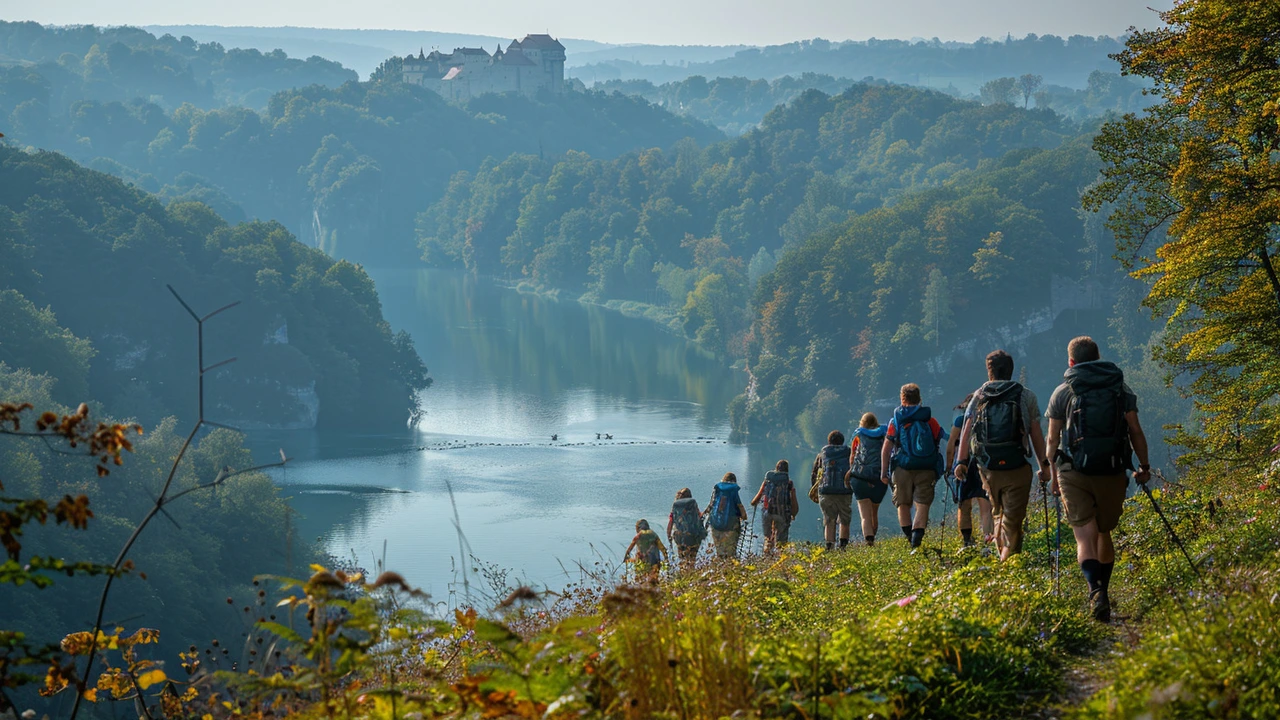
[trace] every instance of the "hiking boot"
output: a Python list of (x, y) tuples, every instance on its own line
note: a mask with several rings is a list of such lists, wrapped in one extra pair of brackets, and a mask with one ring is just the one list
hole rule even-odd
[(963, 546), (967, 548), (970, 547), (974, 547), (978, 544), (971, 536), (964, 538)]
[(1090, 593), (1090, 599), (1093, 618), (1099, 622), (1105, 623), (1109, 623), (1111, 619), (1111, 609), (1108, 592), (1103, 588), (1098, 588)]

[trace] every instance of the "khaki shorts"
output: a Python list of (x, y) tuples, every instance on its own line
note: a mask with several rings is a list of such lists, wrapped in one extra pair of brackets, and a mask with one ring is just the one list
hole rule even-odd
[(712, 529), (710, 533), (717, 558), (737, 558), (737, 548), (741, 531), (740, 525), (738, 528), (723, 531)]
[(1110, 532), (1117, 526), (1122, 513), (1128, 485), (1128, 478), (1126, 474), (1103, 476), (1091, 476), (1071, 470), (1060, 470), (1058, 475), (1063, 504), (1069, 524), (1075, 528), (1085, 525), (1092, 520), (1096, 520), (1098, 531)]
[(1007, 546), (1020, 551), (1024, 521), (1026, 517), (1033, 479), (1032, 465), (1028, 464), (1014, 470), (992, 470), (978, 467), (983, 487), (991, 502), (993, 516), (999, 520)]
[(789, 543), (789, 528), (792, 519), (790, 515), (779, 515), (767, 513), (763, 515), (762, 530), (764, 537), (763, 546), (767, 550)]
[(935, 487), (938, 477), (934, 470), (909, 470), (901, 468), (895, 468), (892, 473), (893, 487), (893, 503), (895, 507), (909, 506), (913, 503), (931, 504), (935, 497)]
[(850, 525), (852, 514), (852, 494), (832, 494), (828, 495), (820, 495), (819, 506), (823, 516), (825, 528), (837, 522), (846, 528)]

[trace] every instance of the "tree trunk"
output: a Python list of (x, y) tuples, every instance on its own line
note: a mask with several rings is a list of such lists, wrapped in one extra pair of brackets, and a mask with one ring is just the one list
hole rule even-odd
[(1274, 318), (1276, 325), (1280, 327), (1280, 277), (1278, 277), (1270, 255), (1265, 245), (1259, 249), (1259, 255), (1262, 266), (1266, 272), (1270, 282), (1275, 299), (1276, 305), (1276, 312)]

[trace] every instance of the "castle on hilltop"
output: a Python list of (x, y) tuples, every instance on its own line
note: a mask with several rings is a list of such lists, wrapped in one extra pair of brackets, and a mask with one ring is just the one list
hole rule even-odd
[(451, 100), (463, 100), (486, 93), (516, 92), (532, 96), (545, 89), (558, 94), (564, 90), (565, 47), (548, 34), (531, 34), (520, 40), (513, 40), (505, 51), (499, 45), (492, 55), (483, 48), (456, 48), (450, 55), (434, 50), (425, 56), (421, 49), (418, 55), (404, 57), (402, 65), (402, 81), (425, 87)]

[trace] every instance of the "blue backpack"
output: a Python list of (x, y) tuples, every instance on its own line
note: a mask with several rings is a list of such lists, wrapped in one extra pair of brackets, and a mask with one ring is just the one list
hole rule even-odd
[(695, 499), (691, 498), (684, 498), (674, 501), (671, 513), (674, 525), (672, 535), (676, 544), (682, 546), (698, 546), (707, 535)]
[(939, 458), (938, 443), (933, 434), (929, 421), (931, 417), (930, 407), (917, 406), (906, 412), (901, 406), (894, 411), (896, 431), (895, 442), (897, 446), (894, 456), (895, 465), (906, 470), (936, 470)]
[(740, 503), (739, 494), (739, 486), (735, 483), (729, 483), (722, 482), (716, 484), (709, 510), (709, 524), (712, 529), (719, 531), (731, 530), (738, 527), (739, 522), (738, 507)]

